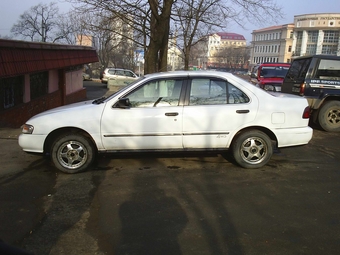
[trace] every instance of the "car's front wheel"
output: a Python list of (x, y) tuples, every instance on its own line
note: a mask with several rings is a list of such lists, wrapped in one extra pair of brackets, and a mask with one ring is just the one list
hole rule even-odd
[(63, 172), (68, 173), (78, 173), (86, 170), (92, 163), (95, 157), (95, 151), (94, 147), (92, 143), (89, 139), (84, 136), (80, 134), (67, 134), (58, 137), (55, 141), (52, 146), (51, 154), (52, 161), (56, 167)]
[(265, 165), (270, 159), (273, 153), (273, 148), (271, 139), (264, 133), (256, 130), (251, 130), (253, 131), (248, 131), (244, 132), (237, 136), (235, 140), (232, 145), (232, 153), (235, 160), (241, 167), (252, 169), (250, 168), (259, 168)]

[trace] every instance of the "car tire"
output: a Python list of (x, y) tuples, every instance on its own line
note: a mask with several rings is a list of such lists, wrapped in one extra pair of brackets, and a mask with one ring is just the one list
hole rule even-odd
[(95, 157), (95, 150), (92, 142), (86, 137), (80, 134), (67, 134), (58, 137), (55, 141), (52, 146), (51, 153), (52, 162), (54, 163), (55, 167), (65, 173), (77, 173), (85, 171), (93, 162)]
[(318, 116), (318, 121), (322, 129), (329, 132), (339, 132), (340, 130), (340, 102), (338, 101), (328, 101), (323, 105), (319, 111)]
[(251, 131), (246, 131), (238, 135), (232, 145), (232, 153), (235, 160), (237, 164), (244, 168), (252, 169), (259, 168), (267, 164), (271, 157), (273, 153), (273, 147), (271, 139), (264, 133), (260, 131), (253, 130)]

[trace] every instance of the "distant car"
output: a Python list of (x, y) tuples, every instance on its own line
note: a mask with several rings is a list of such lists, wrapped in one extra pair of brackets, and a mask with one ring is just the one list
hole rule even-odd
[(19, 137), (19, 144), (24, 151), (48, 154), (57, 168), (65, 173), (76, 173), (86, 170), (92, 163), (97, 153), (113, 152), (192, 151), (225, 151), (230, 149), (237, 163), (244, 168), (258, 168), (264, 166), (270, 159), (273, 153), (273, 147), (283, 147), (307, 144), (312, 137), (313, 130), (308, 126), (309, 116), (309, 107), (306, 99), (299, 96), (265, 91), (229, 73), (214, 71), (176, 71), (146, 75), (107, 98), (101, 98), (64, 106), (41, 113), (31, 118), (22, 126), (22, 133)]
[(91, 79), (90, 75), (86, 73), (82, 73), (83, 81), (87, 80), (91, 80)]
[(265, 90), (272, 91), (280, 92), (281, 90), (281, 86), (290, 66), (290, 63), (267, 62), (254, 66), (250, 75), (251, 79), (251, 82), (255, 85)]
[(139, 77), (135, 73), (130, 70), (126, 69), (114, 68), (106, 68), (102, 74), (101, 82), (112, 86), (125, 86), (137, 79)]

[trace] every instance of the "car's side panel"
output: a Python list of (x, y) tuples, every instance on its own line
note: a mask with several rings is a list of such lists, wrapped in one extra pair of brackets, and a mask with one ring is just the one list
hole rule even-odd
[(161, 107), (149, 107), (123, 109), (107, 107), (103, 112), (101, 129), (103, 145), (106, 150), (122, 150), (145, 149), (159, 149), (182, 148), (182, 117), (183, 107), (181, 106), (173, 107)]

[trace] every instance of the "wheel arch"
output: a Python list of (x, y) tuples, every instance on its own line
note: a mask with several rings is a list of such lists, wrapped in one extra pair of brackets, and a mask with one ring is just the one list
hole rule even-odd
[(237, 132), (234, 136), (231, 142), (229, 147), (231, 147), (235, 140), (237, 140), (238, 136), (243, 133), (245, 132), (254, 131), (261, 131), (267, 135), (273, 142), (273, 147), (276, 148), (277, 148), (278, 141), (276, 135), (269, 129), (262, 126), (250, 126), (252, 127), (247, 127), (242, 129), (238, 131)]
[(56, 138), (62, 135), (63, 134), (80, 134), (88, 138), (91, 143), (92, 143), (94, 149), (95, 148), (98, 152), (98, 149), (95, 142), (90, 134), (84, 130), (80, 128), (72, 127), (64, 127), (54, 130), (50, 133), (48, 135), (45, 140), (44, 147), (44, 154), (50, 154), (51, 152), (51, 148)]

